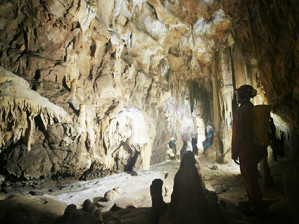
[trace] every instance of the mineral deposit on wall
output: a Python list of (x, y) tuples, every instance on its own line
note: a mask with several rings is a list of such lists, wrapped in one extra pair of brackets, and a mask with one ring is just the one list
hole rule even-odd
[[(187, 140), (198, 139), (197, 149), (202, 150), (201, 142), (205, 137), (207, 125), (212, 125), (215, 130), (215, 160), (225, 162), (229, 161), (230, 137), (234, 103), (233, 89), (243, 84), (251, 84), (260, 91), (256, 103), (271, 103), (279, 129), (288, 133), (293, 131), (295, 136), (298, 129), (298, 77), (293, 74), (298, 74), (298, 9), (296, 1), (271, 3), (257, 1), (177, 0), (101, 0), (95, 1), (79, 0), (45, 1), (31, 0), (27, 1), (3, 1), (0, 5), (0, 66), (0, 114), (2, 118), (0, 132), (1, 168), (11, 177), (16, 177), (20, 180), (43, 179), (61, 181), (68, 178), (92, 178), (124, 170), (135, 152), (141, 153), (134, 166), (148, 170), (151, 164), (164, 161), (169, 140), (175, 136), (179, 150), (183, 144), (182, 138)], [(275, 28), (285, 31), (276, 35)], [(279, 53), (276, 58), (274, 51)], [(292, 7), (292, 13), (287, 14)]]

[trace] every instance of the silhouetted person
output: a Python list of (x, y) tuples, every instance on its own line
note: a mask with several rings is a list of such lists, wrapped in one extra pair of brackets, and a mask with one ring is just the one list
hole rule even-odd
[(192, 143), (193, 153), (194, 155), (198, 155), (197, 140), (197, 138), (192, 138), (192, 142), (190, 143)]
[(240, 106), (236, 109), (233, 122), (232, 139), (232, 143), (231, 147), (232, 153), (232, 158), (236, 163), (240, 165), (240, 169), (242, 178), (246, 188), (250, 204), (249, 210), (247, 212), (256, 216), (259, 218), (264, 218), (264, 212), (262, 196), (258, 178), (258, 164), (261, 160), (267, 153), (267, 147), (263, 146), (259, 146), (254, 144), (253, 137), (249, 130), (253, 131), (253, 105), (250, 101), (256, 94), (256, 90), (252, 86), (248, 85), (244, 85), (236, 90), (237, 100)]

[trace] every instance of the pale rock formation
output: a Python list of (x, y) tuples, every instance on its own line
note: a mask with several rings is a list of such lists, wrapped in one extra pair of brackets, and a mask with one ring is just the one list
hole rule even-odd
[[(66, 122), (70, 122), (71, 118), (62, 108), (53, 104), (48, 100), (29, 88), (29, 83), (17, 76), (1, 67), (0, 76), (1, 84), (0, 82), (1, 105), (1, 116), (3, 119), (1, 123), (1, 132), (0, 147), (7, 147), (10, 143), (15, 143), (22, 138), (26, 145), (28, 151), (30, 151), (34, 140), (39, 140), (34, 138), (34, 134), (35, 127), (34, 118), (39, 115), (41, 119), (44, 129), (47, 129), (49, 125), (59, 122), (63, 123)], [(9, 124), (13, 121), (13, 125)]]
[(155, 131), (153, 121), (148, 120), (140, 111), (134, 108), (125, 108), (119, 103), (112, 109), (107, 111), (102, 123), (103, 136), (106, 149), (106, 155), (109, 155), (108, 158), (117, 150), (119, 150), (119, 146), (122, 141), (126, 141), (128, 145), (136, 150), (140, 153), (142, 160), (142, 169), (149, 169), (150, 163), (151, 151), (153, 139), (155, 135)]
[(203, 147), (202, 143), (205, 139), (206, 138), (205, 131), (205, 127), (204, 122), (201, 116), (197, 115), (196, 118), (196, 126), (198, 131), (197, 138), (197, 146), (195, 146), (199, 149), (199, 153), (202, 153), (203, 151)]
[[(213, 159), (223, 162), (230, 162), (230, 148), (231, 126), (235, 104), (233, 90), (243, 84), (250, 84), (258, 90), (258, 96), (253, 100), (255, 104), (270, 104), (278, 133), (285, 133), (286, 158), (279, 158), (286, 161), (298, 158), (298, 105), (298, 1), (291, 1), (181, 0), (137, 0), (93, 1), (81, 0), (3, 1), (0, 6), (0, 30), (1, 100), (0, 114), (3, 119), (0, 131), (1, 168), (20, 181), (27, 180), (26, 186), (31, 186), (30, 181), (44, 179), (48, 185), (72, 181), (79, 178), (86, 179), (98, 177), (123, 170), (131, 155), (120, 143), (127, 142), (132, 149), (140, 152), (140, 167), (148, 170), (150, 165), (164, 161), (169, 139), (174, 136), (177, 140), (177, 149), (181, 149), (184, 137), (192, 138), (196, 135), (199, 148), (203, 139), (206, 126), (211, 123), (215, 128), (215, 138)], [(34, 185), (41, 188), (42, 182), (36, 181)], [(39, 161), (32, 165), (31, 160)]]

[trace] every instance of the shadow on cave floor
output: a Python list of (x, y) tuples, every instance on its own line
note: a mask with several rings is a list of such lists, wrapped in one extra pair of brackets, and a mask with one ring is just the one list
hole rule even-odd
[[(53, 188), (37, 190), (12, 194), (1, 195), (0, 206), (0, 223), (5, 223), (4, 220), (5, 215), (12, 216), (18, 214), (22, 217), (32, 218), (32, 223), (37, 223), (54, 224), (56, 219), (62, 216), (67, 205), (75, 204), (77, 209), (81, 209), (83, 204), (86, 199), (90, 199), (95, 206), (101, 207), (104, 220), (107, 220), (112, 217), (118, 217), (122, 224), (141, 224), (152, 223), (150, 208), (152, 204), (150, 192), (150, 185), (154, 179), (159, 179), (163, 180), (163, 198), (166, 203), (170, 203), (170, 198), (172, 191), (174, 177), (179, 167), (179, 161), (172, 160), (152, 166), (149, 171), (136, 170), (137, 175), (131, 175), (128, 173), (119, 173), (99, 179), (78, 182)], [(198, 158), (201, 168), (201, 172), (204, 178), (206, 187), (209, 191), (217, 192), (219, 206), (224, 216), (230, 224), (239, 223), (266, 223), (280, 224), (290, 223), (284, 218), (283, 213), (281, 218), (272, 214), (268, 211), (268, 207), (273, 203), (282, 200), (283, 196), (281, 176), (273, 176), (274, 184), (271, 186), (262, 188), (267, 214), (266, 221), (261, 222), (252, 217), (246, 216), (241, 210), (247, 202), (247, 195), (240, 174), (238, 165), (232, 164), (220, 164), (208, 161), (204, 155), (200, 155)], [(113, 193), (109, 201), (102, 200), (108, 192)], [(24, 209), (28, 210), (29, 214), (25, 212)], [(118, 191), (114, 191), (117, 187)]]

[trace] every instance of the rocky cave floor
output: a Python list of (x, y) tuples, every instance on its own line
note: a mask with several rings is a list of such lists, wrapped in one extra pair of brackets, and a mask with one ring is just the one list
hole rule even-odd
[[(12, 220), (19, 220), (19, 223), (35, 223), (54, 224), (58, 218), (63, 215), (66, 207), (71, 204), (75, 204), (78, 210), (82, 209), (83, 203), (88, 199), (97, 207), (101, 209), (104, 223), (110, 223), (105, 221), (112, 217), (118, 217), (122, 224), (126, 223), (137, 224), (151, 223), (148, 218), (150, 213), (150, 208), (152, 204), (150, 192), (150, 185), (154, 179), (163, 179), (163, 197), (165, 202), (169, 204), (172, 191), (174, 177), (180, 165), (180, 161), (170, 160), (161, 164), (155, 165), (148, 171), (137, 170), (130, 173), (120, 173), (89, 181), (81, 181), (67, 185), (60, 186), (52, 188), (35, 190), (26, 192), (12, 193), (8, 194), (0, 193), (0, 223), (6, 223), (10, 216), (17, 217)], [(205, 155), (199, 155), (197, 158), (201, 167), (201, 172), (204, 178), (206, 187), (209, 191), (213, 191), (217, 193), (218, 197), (218, 203), (222, 213), (229, 223), (233, 224), (237, 223), (241, 224), (250, 223), (270, 223), (272, 224), (289, 223), (286, 217), (286, 211), (276, 208), (275, 202), (280, 201), (285, 197), (282, 188), (282, 177), (272, 172), (273, 183), (271, 186), (262, 188), (265, 203), (266, 217), (266, 221), (261, 222), (253, 217), (245, 215), (241, 210), (242, 205), (246, 204), (247, 198), (246, 192), (241, 178), (238, 165), (232, 164), (220, 164), (208, 161)], [(26, 216), (31, 217), (31, 221), (27, 222), (21, 221)], [(24, 216), (24, 210), (28, 211)]]

